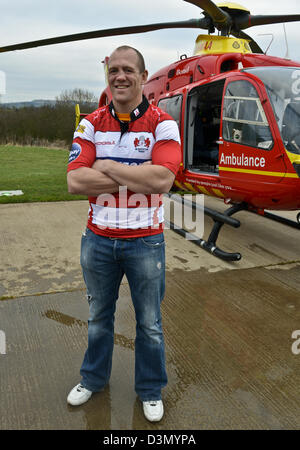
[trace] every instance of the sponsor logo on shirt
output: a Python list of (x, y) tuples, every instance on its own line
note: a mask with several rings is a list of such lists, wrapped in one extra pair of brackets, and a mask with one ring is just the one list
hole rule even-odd
[(96, 142), (96, 145), (101, 145), (99, 146), (104, 145), (115, 145), (115, 141), (114, 140), (112, 141), (100, 141)]
[(76, 132), (83, 133), (84, 133), (84, 132), (86, 128), (86, 126), (82, 125), (79, 124), (77, 128), (76, 127)]
[(77, 143), (73, 143), (71, 148), (70, 151), (69, 156), (69, 160), (68, 162), (70, 163), (76, 159), (77, 159), (81, 152), (81, 146)]

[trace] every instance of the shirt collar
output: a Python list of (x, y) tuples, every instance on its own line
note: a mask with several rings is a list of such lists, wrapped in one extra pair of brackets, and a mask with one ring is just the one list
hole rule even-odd
[[(143, 94), (143, 98), (142, 101), (130, 114), (130, 120), (131, 122), (136, 120), (145, 114), (149, 106), (149, 103), (146, 97)], [(121, 123), (117, 116), (112, 100), (109, 106), (109, 110), (112, 116)]]

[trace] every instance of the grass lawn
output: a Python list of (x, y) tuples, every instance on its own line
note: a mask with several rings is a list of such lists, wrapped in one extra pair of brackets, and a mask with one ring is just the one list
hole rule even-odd
[(69, 194), (67, 188), (66, 173), (69, 151), (64, 149), (58, 149), (38, 147), (4, 146), (0, 146), (0, 191), (22, 190), (25, 195), (15, 196), (0, 196), (0, 204), (7, 203), (32, 202), (47, 202), (85, 199), (88, 197)]

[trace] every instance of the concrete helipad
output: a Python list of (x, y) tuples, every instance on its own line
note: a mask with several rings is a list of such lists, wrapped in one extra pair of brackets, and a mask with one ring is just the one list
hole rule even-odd
[[(88, 310), (79, 262), (81, 232), (85, 227), (88, 208), (87, 201), (71, 202), (0, 205), (0, 340), (0, 376), (1, 380), (0, 429), (99, 429), (103, 430), (250, 429), (300, 429), (300, 347), (291, 334), (300, 328), (300, 231), (245, 212), (235, 215), (243, 223), (239, 229), (223, 227), (218, 244), (226, 250), (242, 252), (243, 258), (238, 264), (221, 261), (169, 230), (165, 232), (167, 247), (167, 290), (162, 309), (165, 334), (167, 367), (169, 382), (164, 390), (165, 416), (159, 424), (151, 424), (145, 420), (133, 387), (135, 320), (126, 278), (122, 283), (117, 308), (115, 328), (115, 346), (111, 381), (103, 392), (93, 395), (89, 402), (79, 407), (67, 406), (66, 399), (68, 392), (79, 380), (79, 369), (86, 346)], [(206, 206), (224, 208), (222, 204), (210, 198)], [(209, 231), (210, 219), (205, 219), (205, 236)]]

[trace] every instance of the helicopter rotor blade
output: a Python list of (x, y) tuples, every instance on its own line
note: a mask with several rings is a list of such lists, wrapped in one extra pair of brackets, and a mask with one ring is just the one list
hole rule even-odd
[(210, 0), (183, 0), (198, 7), (205, 11), (205, 13), (209, 15), (218, 29), (217, 24), (223, 25), (223, 26), (227, 25), (227, 26), (231, 24), (231, 19), (228, 13), (227, 13), (221, 9), (214, 3)]
[(260, 47), (249, 35), (242, 31), (238, 31), (238, 32), (231, 31), (231, 34), (236, 37), (239, 38), (249, 41), (249, 45), (253, 53), (258, 53), (262, 54), (264, 53), (262, 49)]
[(203, 18), (199, 19), (192, 19), (184, 21), (170, 22), (152, 24), (117, 28), (107, 29), (87, 32), (68, 35), (33, 41), (0, 47), (0, 53), (33, 48), (37, 47), (82, 40), (130, 34), (141, 33), (163, 29), (178, 28), (192, 28), (209, 29), (210, 25), (210, 20), (207, 18)]
[(252, 16), (254, 15), (245, 16), (245, 17), (241, 16), (236, 19), (235, 24), (238, 29), (245, 29), (253, 26), (273, 24), (276, 23), (282, 23), (289, 22), (300, 21), (300, 15), (258, 15)]

